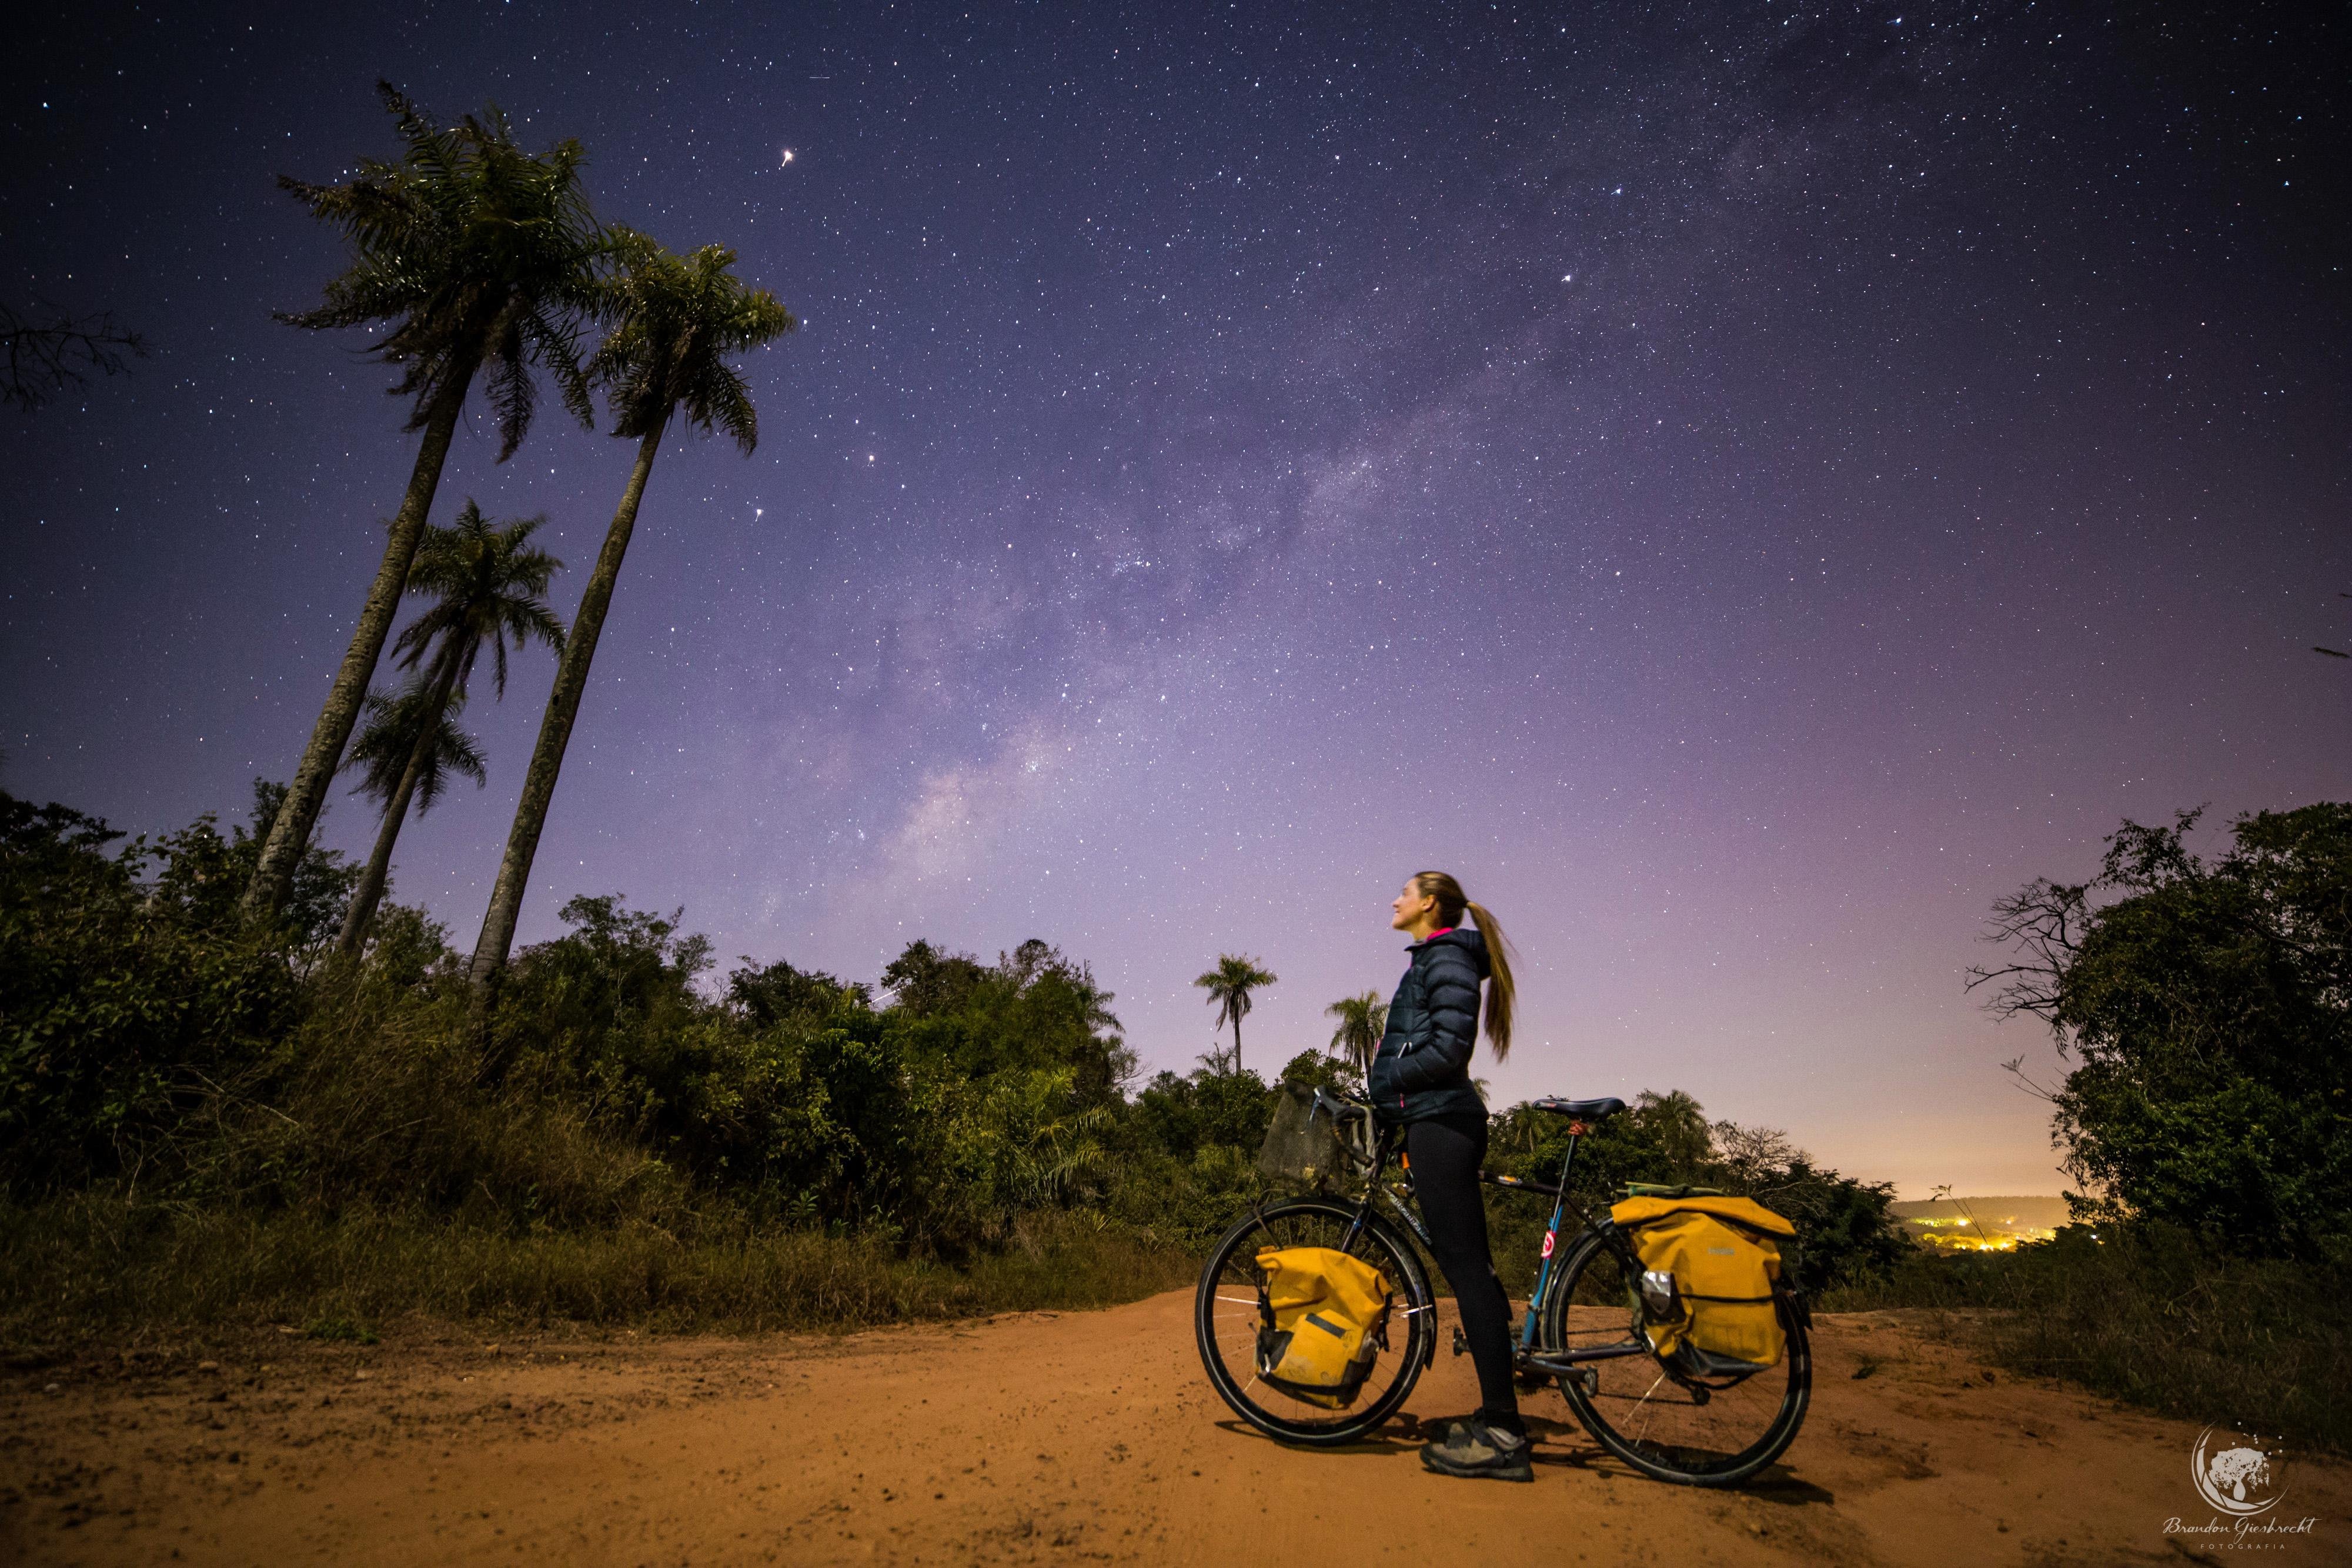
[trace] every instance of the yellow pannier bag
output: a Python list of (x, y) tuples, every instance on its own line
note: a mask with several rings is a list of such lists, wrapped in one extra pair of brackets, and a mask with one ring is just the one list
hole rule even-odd
[(1337, 1409), (1352, 1402), (1376, 1360), (1388, 1314), (1392, 1286), (1378, 1270), (1341, 1251), (1318, 1247), (1262, 1249), (1255, 1259), (1265, 1279), (1260, 1288), (1261, 1326), (1257, 1338), (1257, 1374), (1268, 1384), (1297, 1398)]
[(1710, 1375), (1728, 1375), (1776, 1366), (1785, 1354), (1785, 1338), (1772, 1293), (1781, 1266), (1777, 1239), (1793, 1239), (1795, 1231), (1790, 1221), (1752, 1200), (1737, 1197), (1634, 1197), (1612, 1207), (1612, 1218), (1629, 1236), (1645, 1270), (1640, 1288), (1646, 1333), (1661, 1357), (1677, 1357), (1691, 1370)]

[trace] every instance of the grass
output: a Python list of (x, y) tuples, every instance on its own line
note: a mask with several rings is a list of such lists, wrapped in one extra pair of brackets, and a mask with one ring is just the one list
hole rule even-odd
[(390, 1215), (224, 1212), (145, 1206), (86, 1195), (32, 1207), (0, 1207), (0, 1342), (11, 1347), (50, 1346), (123, 1331), (299, 1325), (313, 1338), (360, 1338), (408, 1314), (525, 1326), (621, 1325), (665, 1332), (831, 1330), (1026, 1310), (1109, 1305), (1191, 1282), (1198, 1265), (1190, 1251), (1145, 1233), (1077, 1215), (1041, 1214), (1022, 1221), (1010, 1246), (961, 1265), (900, 1257), (877, 1241), (718, 1222), (689, 1241), (650, 1224), (608, 1229), (524, 1232)]
[(1913, 1259), (1885, 1279), (1832, 1291), (1817, 1303), (1823, 1312), (1906, 1307), (1941, 1310), (1948, 1331), (1978, 1340), (1994, 1359), (2021, 1373), (2055, 1376), (2144, 1407), (2200, 1422), (2224, 1422), (2336, 1454), (2352, 1454), (2352, 1253), (2341, 1249), (2315, 1261), (2233, 1259), (2183, 1229), (2148, 1225), (2101, 1231), (2068, 1228), (2054, 1241), (2010, 1252)]

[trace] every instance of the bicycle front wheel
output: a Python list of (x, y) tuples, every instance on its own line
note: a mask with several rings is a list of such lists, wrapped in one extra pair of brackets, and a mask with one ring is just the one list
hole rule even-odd
[(1712, 1487), (1739, 1485), (1772, 1463), (1793, 1442), (1809, 1404), (1811, 1371), (1809, 1343), (1802, 1317), (1785, 1296), (1777, 1304), (1787, 1348), (1780, 1365), (1740, 1376), (1680, 1376), (1647, 1349), (1637, 1291), (1638, 1270), (1601, 1235), (1588, 1234), (1570, 1251), (1538, 1319), (1545, 1350), (1556, 1354), (1614, 1348), (1634, 1353), (1585, 1362), (1558, 1381), (1578, 1420), (1602, 1447), (1646, 1476), (1672, 1483)]
[[(1386, 1422), (1402, 1406), (1432, 1354), (1435, 1333), (1433, 1296), (1414, 1254), (1390, 1227), (1374, 1218), (1348, 1240), (1358, 1213), (1354, 1207), (1329, 1200), (1303, 1198), (1266, 1206), (1238, 1221), (1218, 1242), (1202, 1270), (1196, 1298), (1196, 1338), (1202, 1361), (1213, 1387), (1233, 1409), (1254, 1427), (1288, 1444), (1330, 1447), (1357, 1441)], [(1255, 1260), (1262, 1249), (1315, 1246), (1345, 1251), (1381, 1270), (1399, 1292), (1385, 1328), (1385, 1344), (1370, 1375), (1348, 1406), (1335, 1410), (1286, 1394), (1261, 1380), (1255, 1361), (1264, 1273)]]

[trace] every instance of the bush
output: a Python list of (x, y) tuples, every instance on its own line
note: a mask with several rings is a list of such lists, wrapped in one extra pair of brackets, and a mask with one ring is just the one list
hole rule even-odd
[(181, 1121), (264, 1063), (296, 1016), (296, 980), (282, 952), (236, 935), (230, 883), (236, 881), (251, 836), (224, 841), (207, 819), (152, 846), (142, 840), (111, 855), (108, 847), (122, 837), (100, 821), (55, 804), (38, 808), (0, 792), (0, 1183), (19, 1193), (68, 1187), (105, 1175), (141, 1179), (149, 1158), (179, 1134)]

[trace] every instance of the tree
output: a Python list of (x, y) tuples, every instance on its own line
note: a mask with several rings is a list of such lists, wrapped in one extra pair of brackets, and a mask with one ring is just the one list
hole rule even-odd
[(86, 384), (92, 375), (111, 376), (128, 371), (125, 355), (144, 359), (147, 348), (142, 336), (121, 326), (109, 311), (79, 318), (56, 313), (41, 320), (23, 316), (7, 305), (0, 305), (0, 404), (30, 413), (58, 393)]
[[(463, 705), (457, 696), (438, 704), (428, 680), (409, 681), (394, 694), (371, 693), (366, 701), (365, 715), (341, 770), (361, 776), (354, 790), (388, 807), (406, 779), (416, 815), (425, 815), (438, 800), (454, 774), (481, 787), (487, 783), (486, 762), (478, 742), (456, 722)], [(356, 900), (347, 902), (338, 932), (350, 925)], [(441, 710), (426, 734), (428, 710), (437, 705)], [(422, 766), (411, 770), (423, 741)]]
[(2042, 1018), (2071, 1068), (2055, 1087), (2034, 1085), (2053, 1105), (2053, 1140), (2083, 1190), (2069, 1198), (2084, 1219), (2148, 1217), (2203, 1230), (2242, 1252), (2310, 1252), (2340, 1229), (2352, 1199), (2352, 804), (2324, 803), (2239, 818), (2227, 852), (2210, 863), (2186, 847), (2199, 813), (2182, 812), (2169, 827), (2126, 822), (2108, 841), (2099, 873), (2079, 885), (2040, 879), (1996, 904), (1991, 937), (2017, 950), (2013, 963), (1971, 972), (1970, 988), (1994, 984), (1993, 1011)]
[(1328, 1047), (1350, 1063), (1360, 1080), (1368, 1078), (1370, 1067), (1384, 1033), (1387, 1009), (1377, 992), (1369, 990), (1360, 995), (1345, 998), (1325, 1009), (1326, 1015), (1339, 1020)]
[[(479, 755), (449, 719), (466, 702), (470, 674), (486, 644), (493, 653), (495, 693), (502, 698), (507, 678), (509, 639), (519, 648), (536, 639), (561, 653), (564, 630), (543, 600), (560, 560), (528, 542), (546, 520), (542, 516), (494, 527), (469, 498), (453, 527), (427, 530), (414, 558), (407, 588), (434, 602), (394, 643), (400, 668), (412, 671), (431, 656), (407, 693), (390, 700), (371, 697), (378, 716), (352, 758), (367, 758), (364, 789), (384, 802), (378, 840), (348, 910), (338, 943), (339, 955), (357, 956), (387, 881), (391, 854), (415, 796), (420, 816), (438, 796), (444, 772), (453, 768), (481, 783), (485, 778)], [(404, 757), (389, 767), (386, 753), (401, 737), (408, 740)]]
[(1251, 958), (1232, 955), (1220, 955), (1217, 967), (1197, 977), (1193, 984), (1208, 991), (1207, 1002), (1218, 1009), (1216, 1025), (1220, 1030), (1230, 1021), (1235, 1034), (1230, 1071), (1241, 1071), (1240, 1022), (1251, 1009), (1253, 989), (1277, 984), (1277, 977)]
[(507, 963), (530, 871), (656, 453), (673, 417), (682, 413), (690, 430), (726, 433), (747, 456), (757, 445), (757, 417), (742, 376), (726, 361), (795, 329), (794, 318), (766, 291), (749, 288), (730, 274), (735, 253), (714, 245), (677, 257), (642, 235), (617, 229), (613, 245), (622, 270), (604, 286), (599, 310), (614, 324), (588, 365), (589, 377), (605, 392), (614, 417), (614, 435), (638, 440), (637, 458), (585, 591), (562, 659), (470, 967), (478, 1021), (486, 1022), (498, 980)]
[(575, 354), (576, 320), (592, 301), (601, 236), (578, 183), (583, 151), (568, 139), (540, 157), (520, 150), (498, 110), (440, 128), (388, 83), (378, 86), (406, 149), (396, 164), (363, 160), (355, 177), (331, 186), (281, 177), (279, 184), (350, 239), (352, 265), (327, 286), (322, 306), (278, 319), (312, 330), (395, 323), (368, 351), (404, 371), (392, 394), (411, 400), (405, 430), (423, 433), (409, 481), (352, 636), (243, 902), (248, 920), (275, 919), (362, 708), (409, 574), (459, 415), (476, 375), (486, 368), (503, 462), (525, 436), (535, 410), (534, 366), (553, 375), (566, 405), (586, 423), (593, 419), (586, 383)]

